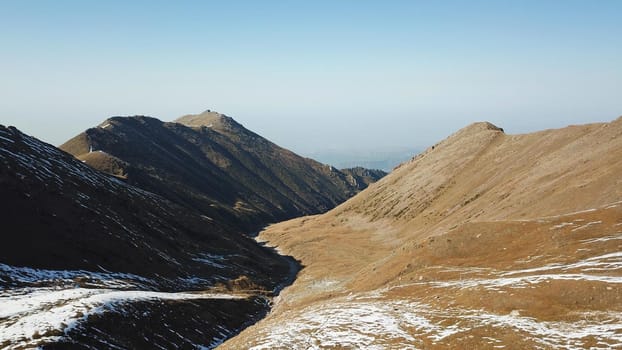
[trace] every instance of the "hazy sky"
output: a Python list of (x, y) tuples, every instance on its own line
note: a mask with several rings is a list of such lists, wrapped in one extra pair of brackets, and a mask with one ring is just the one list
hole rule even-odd
[(500, 1), (366, 1), (362, 0), (300, 1), (87, 1), (56, 1), (0, 0), (0, 124), (12, 125), (56, 145), (113, 115), (147, 114), (167, 121), (182, 115), (210, 109), (228, 114), (249, 128), (274, 141), (303, 154), (326, 149), (360, 149), (428, 146), (473, 121), (488, 120), (514, 133), (595, 121), (608, 121), (622, 115), (622, 0)]

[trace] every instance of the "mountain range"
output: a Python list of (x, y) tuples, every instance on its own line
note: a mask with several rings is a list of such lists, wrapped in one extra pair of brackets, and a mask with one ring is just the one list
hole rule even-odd
[(331, 348), (362, 349), (524, 349), (528, 348), (607, 349), (622, 345), (622, 130), (622, 117), (609, 123), (576, 125), (515, 136), (488, 122), (472, 123), (394, 168), (390, 173), (360, 168), (340, 170), (294, 154), (257, 135), (225, 115), (208, 111), (169, 122), (143, 116), (113, 117), (69, 140), (58, 149), (12, 128), (0, 127), (0, 193), (3, 228), (0, 250), (0, 348), (124, 348), (315, 349)]
[(338, 170), (292, 153), (245, 129), (231, 118), (215, 113), (208, 113), (167, 123), (148, 117), (115, 117), (73, 138), (58, 149), (12, 127), (0, 126), (0, 187), (2, 231), (0, 252), (0, 347), (5, 348), (145, 348), (153, 346), (190, 348), (215, 346), (265, 315), (274, 296), (292, 280), (299, 267), (297, 262), (259, 244), (252, 239), (252, 232), (273, 221), (329, 210), (385, 173), (363, 169)]
[(143, 116), (110, 118), (95, 128), (89, 129), (61, 145), (61, 149), (72, 154), (95, 168), (123, 178), (130, 184), (161, 195), (179, 204), (192, 207), (216, 220), (243, 230), (253, 231), (270, 222), (276, 222), (298, 216), (320, 213), (332, 208), (387, 173), (380, 171), (367, 171), (363, 177), (353, 169), (341, 171), (286, 150), (245, 128), (230, 117), (216, 112), (208, 111), (200, 114), (181, 117), (174, 122), (163, 122), (157, 119)]

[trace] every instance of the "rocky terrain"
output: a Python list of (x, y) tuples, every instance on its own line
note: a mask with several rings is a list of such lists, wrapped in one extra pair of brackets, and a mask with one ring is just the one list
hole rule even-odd
[(316, 214), (331, 209), (386, 174), (381, 171), (351, 170), (344, 172), (286, 150), (245, 128), (230, 117), (216, 112), (207, 111), (201, 114), (184, 116), (173, 122), (163, 122), (157, 119), (143, 116), (110, 118), (95, 128), (88, 129), (59, 147), (76, 156), (95, 168), (123, 178), (130, 184), (160, 195), (181, 205), (192, 207), (220, 222), (242, 231), (255, 231), (267, 224), (303, 215)]
[(622, 117), (610, 123), (583, 125), (522, 135), (509, 135), (490, 123), (473, 123), (396, 168), (392, 173), (326, 214), (300, 218), (273, 225), (260, 233), (258, 239), (301, 261), (303, 267), (294, 283), (280, 294), (269, 316), (222, 345), (222, 349), (309, 349), (332, 348), (396, 349), (584, 349), (622, 348), (622, 176)]

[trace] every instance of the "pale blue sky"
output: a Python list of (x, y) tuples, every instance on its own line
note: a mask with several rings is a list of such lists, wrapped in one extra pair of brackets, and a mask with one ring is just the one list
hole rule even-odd
[(244, 125), (283, 146), (307, 155), (324, 149), (423, 148), (438, 141), (473, 121), (489, 120), (512, 134), (579, 123), (612, 120), (622, 114), (622, 1), (593, 0), (485, 1), (235, 1), (56, 1), (0, 0), (0, 124), (13, 125), (48, 142), (59, 144), (88, 127), (95, 126), (109, 116), (143, 114), (170, 121), (184, 114), (213, 109), (232, 116)]

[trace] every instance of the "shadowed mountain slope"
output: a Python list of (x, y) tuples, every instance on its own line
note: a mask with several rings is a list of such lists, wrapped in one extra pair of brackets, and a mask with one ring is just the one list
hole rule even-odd
[(356, 167), (352, 168), (348, 168), (339, 170), (348, 176), (346, 177), (350, 183), (360, 190), (367, 188), (371, 184), (377, 181), (388, 174), (382, 170), (374, 169), (368, 169), (361, 167)]
[(281, 294), (270, 316), (226, 343), (224, 348), (282, 349), (308, 346), (359, 348), (610, 348), (622, 345), (622, 177), (622, 117), (610, 123), (583, 125), (522, 135), (508, 135), (490, 123), (475, 123), (461, 130), (395, 169), (392, 173), (326, 214), (296, 219), (270, 226), (258, 236), (285, 254), (291, 254), (305, 266), (295, 283)]
[[(91, 168), (67, 153), (12, 128), (0, 127), (0, 219), (2, 223), (0, 251), (0, 348), (29, 348), (47, 344), (53, 348), (133, 348), (149, 346), (154, 342), (191, 348), (217, 342), (235, 333), (242, 327), (262, 316), (268, 308), (268, 301), (263, 295), (277, 291), (290, 278), (292, 263), (249, 238), (218, 223), (213, 219)], [(93, 152), (88, 155), (116, 169), (127, 169), (125, 163), (113, 157)], [(132, 319), (132, 332), (120, 331), (118, 318)], [(233, 296), (232, 291), (246, 293)]]
[[(265, 280), (266, 286), (271, 285), (270, 268), (278, 256), (256, 246), (252, 240), (223, 228), (212, 219), (92, 169), (69, 155), (32, 137), (23, 134), (16, 129), (2, 127), (0, 140), (2, 209), (3, 243), (0, 248), (0, 261), (5, 264), (47, 269), (104, 270), (170, 278), (178, 278), (203, 276), (208, 279), (226, 280), (235, 278), (242, 274), (256, 275)], [(215, 265), (196, 263), (204, 254), (219, 255), (240, 255), (239, 264), (218, 269)]]
[[(369, 182), (380, 177), (385, 173), (372, 172), (362, 181), (331, 167), (297, 155), (276, 145), (243, 127), (231, 118), (215, 112), (206, 112), (202, 114), (182, 117), (175, 122), (164, 122), (148, 117), (115, 117), (109, 119), (96, 128), (89, 129), (65, 143), (60, 148), (83, 159), (92, 151), (102, 151), (125, 162), (124, 175), (129, 183), (161, 195), (182, 205), (195, 208), (218, 221), (232, 225), (238, 229), (253, 230), (268, 223), (302, 215), (320, 213), (332, 208), (356, 193)], [(87, 163), (104, 171), (109, 169), (87, 159)]]

